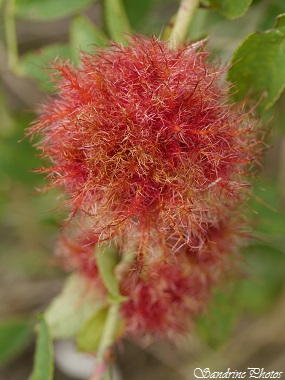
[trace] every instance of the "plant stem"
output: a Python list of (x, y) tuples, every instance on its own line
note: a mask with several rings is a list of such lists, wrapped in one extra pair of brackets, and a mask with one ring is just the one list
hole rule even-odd
[(96, 364), (95, 369), (93, 375), (90, 380), (97, 380), (101, 379), (103, 375), (107, 375), (107, 379), (111, 379), (111, 377), (108, 377), (105, 367), (109, 363), (106, 363), (106, 354), (109, 348), (113, 346), (114, 342), (114, 336), (115, 336), (119, 318), (119, 311), (120, 303), (112, 303), (108, 311), (107, 317), (102, 336), (96, 355)]
[(188, 31), (194, 15), (195, 11), (199, 4), (199, 0), (181, 0), (180, 6), (174, 23), (173, 28), (168, 39), (169, 43), (169, 47), (172, 49), (176, 49), (185, 39), (187, 35)]
[(9, 67), (16, 75), (18, 72), (19, 65), (18, 52), (17, 35), (16, 30), (15, 19), (14, 15), (15, 11), (15, 0), (6, 0), (5, 19), (5, 25), (6, 41), (8, 53), (8, 60)]

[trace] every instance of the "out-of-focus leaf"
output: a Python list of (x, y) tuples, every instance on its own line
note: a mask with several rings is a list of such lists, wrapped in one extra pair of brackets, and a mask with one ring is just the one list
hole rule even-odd
[(277, 16), (285, 12), (285, 7), (284, 0), (270, 0), (272, 1), (264, 2), (264, 5), (265, 9), (263, 17), (261, 17), (259, 21), (258, 30), (266, 30), (271, 28)]
[(5, 138), (9, 137), (14, 134), (15, 127), (15, 123), (9, 111), (4, 95), (1, 90), (1, 87), (0, 89), (0, 126), (1, 124), (0, 133), (0, 138)]
[(136, 25), (141, 24), (147, 15), (149, 10), (150, 9), (153, 2), (152, 0), (137, 1), (129, 0), (123, 0), (123, 3), (125, 7), (126, 11), (127, 14), (133, 27), (136, 27)]
[(281, 16), (278, 23), (275, 28), (263, 33), (254, 33), (248, 36), (244, 42), (238, 47), (233, 56), (232, 61), (232, 65), (228, 73), (228, 80), (236, 84), (233, 95), (235, 100), (241, 100), (247, 97), (257, 104), (259, 101), (259, 111), (263, 112), (270, 108), (277, 100), (283, 91), (285, 86), (285, 27), (282, 27), (284, 16)]
[(131, 34), (131, 27), (126, 13), (123, 5), (122, 0), (104, 0), (104, 16), (107, 29), (110, 36), (112, 40), (116, 42), (126, 44), (127, 42), (127, 34)]
[(53, 380), (53, 373), (54, 369), (53, 364), (53, 346), (51, 336), (49, 331), (48, 326), (43, 316), (39, 317), (39, 322), (37, 326), (37, 339), (36, 348), (33, 371), (30, 380)]
[(80, 49), (87, 52), (94, 52), (94, 45), (101, 46), (106, 45), (108, 41), (106, 35), (90, 21), (87, 17), (81, 15), (75, 17), (71, 24), (70, 33), (70, 42), (74, 59), (78, 61)]
[(208, 309), (205, 315), (199, 317), (197, 324), (197, 329), (199, 334), (211, 347), (216, 348), (228, 340), (232, 332), (236, 322), (238, 314), (237, 315), (237, 310), (231, 299), (231, 290), (226, 293), (220, 290), (216, 290), (216, 292), (212, 299)]
[[(77, 343), (79, 350), (89, 352), (96, 352), (98, 349), (104, 329), (109, 309), (110, 308), (103, 308), (93, 315), (85, 324), (79, 333), (77, 340)], [(118, 319), (114, 335), (114, 342), (119, 339), (122, 334), (123, 330), (123, 321)]]
[[(276, 128), (284, 137), (285, 131), (285, 115), (284, 111), (285, 93), (283, 92), (281, 96), (277, 102), (274, 108), (274, 115), (272, 115), (272, 122), (271, 124), (275, 130)], [(285, 195), (285, 188), (283, 194)]]
[(13, 120), (13, 123), (9, 126), (6, 124), (1, 124), (2, 133), (4, 138), (0, 138), (0, 182), (3, 184), (5, 180), (8, 181), (14, 181), (21, 182), (28, 185), (30, 189), (32, 184), (39, 180), (39, 176), (31, 172), (39, 163), (38, 159), (35, 158), (33, 149), (28, 139), (24, 139), (25, 130), (28, 126), (34, 116), (26, 112), (23, 114), (19, 114), (17, 118)]
[(67, 279), (65, 286), (60, 294), (53, 301), (45, 313), (45, 317), (51, 332), (52, 337), (58, 339), (70, 338), (75, 336), (89, 318), (100, 309), (104, 306), (104, 302), (97, 296), (96, 291), (84, 277), (74, 274)]
[(99, 272), (100, 276), (109, 292), (110, 296), (111, 296), (113, 301), (122, 302), (125, 298), (120, 295), (119, 287), (119, 283), (117, 279), (114, 271), (120, 260), (117, 250), (112, 246), (106, 248), (102, 248), (96, 247), (96, 258)]
[(0, 321), (0, 366), (4, 365), (15, 358), (24, 350), (31, 339), (33, 334), (33, 326), (31, 322), (25, 319), (19, 319), (13, 320), (9, 319)]
[(230, 19), (234, 19), (240, 17), (242, 17), (246, 12), (250, 6), (252, 2), (252, 0), (237, 0), (239, 1), (233, 0), (209, 0), (209, 4), (216, 8), (222, 15)]
[(285, 214), (284, 209), (282, 212), (280, 197), (277, 186), (273, 184), (266, 181), (263, 181), (256, 184), (254, 190), (254, 195), (250, 202), (250, 206), (253, 211), (251, 217), (253, 223), (256, 230), (257, 231), (267, 235), (270, 239), (277, 235), (284, 236), (285, 224)]
[[(285, 13), (281, 14), (276, 17), (276, 21), (275, 28), (280, 29), (280, 28), (284, 28), (285, 26)], [(285, 7), (284, 5), (284, 9), (285, 11)]]
[(263, 312), (269, 307), (270, 307), (281, 290), (284, 283), (285, 273), (285, 252), (275, 248), (269, 244), (258, 243), (247, 247), (244, 251), (245, 255), (245, 266), (244, 271), (247, 278), (239, 281), (237, 289), (234, 296), (235, 301), (240, 308), (245, 311), (256, 314)]
[(39, 51), (34, 51), (26, 53), (20, 60), (20, 72), (21, 74), (32, 78), (37, 81), (40, 87), (45, 91), (52, 91), (53, 88), (48, 71), (52, 65), (53, 61), (58, 58), (65, 59), (69, 59), (72, 55), (71, 49), (68, 45), (64, 44), (55, 44), (53, 45), (49, 45), (45, 47)]
[(15, 8), (16, 16), (26, 19), (36, 21), (47, 21), (54, 20), (69, 16), (83, 10), (92, 4), (94, 0), (34, 0), (16, 0), (16, 4)]

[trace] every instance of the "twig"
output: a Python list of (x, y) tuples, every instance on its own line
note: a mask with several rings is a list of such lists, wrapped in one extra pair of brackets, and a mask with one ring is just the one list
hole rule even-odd
[(199, 0), (181, 0), (180, 6), (174, 23), (173, 28), (168, 39), (170, 48), (175, 49), (183, 42), (186, 37), (191, 23), (196, 9), (199, 5)]

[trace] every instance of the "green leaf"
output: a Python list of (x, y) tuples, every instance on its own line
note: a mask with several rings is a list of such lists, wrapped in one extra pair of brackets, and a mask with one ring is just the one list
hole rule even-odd
[(10, 361), (14, 359), (24, 350), (31, 339), (33, 334), (33, 326), (31, 322), (27, 320), (23, 319), (17, 319), (13, 320), (4, 320), (0, 321), (0, 366), (6, 365)]
[(246, 13), (250, 6), (252, 2), (252, 0), (238, 0), (240, 1), (232, 0), (224, 0), (221, 9), (221, 14), (230, 19), (233, 19), (241, 17)]
[(57, 58), (66, 59), (70, 58), (72, 54), (71, 50), (69, 46), (65, 44), (52, 44), (54, 45), (49, 45), (43, 48), (38, 51), (29, 52), (22, 56), (20, 63), (20, 74), (30, 77), (37, 81), (42, 90), (47, 91), (53, 91), (53, 84), (51, 83), (50, 76), (48, 72), (53, 63)]
[(276, 28), (262, 33), (256, 33), (249, 35), (246, 39), (237, 49), (232, 57), (231, 66), (228, 73), (228, 80), (236, 84), (236, 88), (234, 88), (233, 98), (236, 100), (243, 100), (245, 97), (250, 98), (256, 105), (258, 102), (258, 108), (260, 112), (264, 112), (272, 106), (279, 98), (285, 87), (285, 28), (278, 25), (283, 25), (284, 21), (283, 15), (277, 24)]
[(132, 30), (127, 16), (121, 0), (104, 0), (104, 16), (107, 29), (111, 39), (118, 43), (127, 44), (127, 34), (131, 34)]
[(269, 244), (262, 243), (258, 243), (249, 246), (244, 249), (245, 256), (244, 272), (247, 277), (244, 279), (239, 281), (234, 297), (237, 304), (243, 310), (252, 314), (259, 314), (266, 311), (272, 304), (281, 291), (284, 284), (285, 270), (285, 253)]
[(77, 345), (79, 350), (89, 352), (96, 352), (98, 348), (103, 332), (108, 312), (108, 307), (100, 310), (91, 317), (85, 324), (79, 333), (77, 339)]
[(227, 293), (220, 291), (222, 290), (217, 289), (211, 301), (206, 314), (199, 317), (197, 323), (197, 329), (200, 336), (212, 347), (216, 349), (228, 340), (233, 331), (238, 315), (237, 310), (231, 299), (232, 289), (230, 288)]
[(100, 46), (104, 46), (108, 44), (107, 36), (86, 17), (81, 15), (74, 18), (71, 24), (70, 33), (70, 42), (74, 59), (78, 62), (80, 49), (87, 52), (94, 52), (94, 45)]
[(39, 322), (37, 326), (37, 339), (36, 348), (33, 371), (30, 380), (53, 380), (53, 349), (52, 340), (49, 331), (48, 326), (43, 316), (39, 317)]
[(130, 20), (132, 26), (136, 27), (135, 26), (142, 23), (147, 15), (149, 10), (150, 10), (152, 4), (152, 0), (135, 1), (131, 0), (123, 0), (123, 3), (126, 10), (126, 12)]
[(238, 18), (243, 16), (249, 8), (252, 2), (252, 0), (210, 0), (209, 3), (214, 7), (224, 16), (230, 19), (233, 19)]
[[(272, 121), (271, 125), (280, 133), (284, 136), (285, 132), (285, 115), (284, 110), (285, 96), (285, 92), (283, 92), (281, 96), (278, 100), (274, 108), (274, 117), (273, 114), (271, 119)], [(285, 188), (282, 184), (282, 177), (281, 180), (281, 185), (283, 189), (282, 193), (285, 197)], [(285, 176), (284, 179), (285, 181)]]
[(277, 16), (276, 21), (275, 28), (279, 29), (285, 27), (285, 13), (282, 13), (284, 14), (279, 14), (281, 15)]
[(94, 0), (33, 0), (16, 0), (15, 12), (18, 17), (30, 20), (37, 21), (49, 21), (58, 19), (69, 16), (76, 13), (81, 11), (90, 6), (94, 1)]
[(101, 308), (104, 306), (104, 301), (96, 294), (96, 290), (91, 285), (84, 277), (74, 274), (68, 278), (64, 287), (60, 295), (55, 298), (45, 313), (45, 317), (50, 329), (53, 338), (59, 339), (70, 338), (75, 336), (89, 318)]
[(264, 3), (264, 12), (263, 17), (260, 17), (259, 22), (259, 26), (258, 30), (266, 30), (271, 28), (274, 23), (276, 19), (280, 14), (284, 13), (285, 8), (284, 5), (284, 0), (273, 0)]
[(115, 273), (115, 269), (119, 262), (120, 262), (120, 258), (117, 251), (113, 246), (108, 246), (110, 247), (102, 248), (96, 247), (96, 257), (99, 273), (102, 280), (107, 289), (108, 290), (113, 302), (121, 302), (126, 299), (120, 295), (119, 287), (119, 283), (116, 277)]
[(280, 236), (284, 236), (284, 227), (285, 213), (283, 208), (282, 210), (282, 203), (280, 199), (280, 194), (278, 190), (277, 186), (272, 183), (263, 180), (256, 184), (254, 188), (254, 195), (250, 202), (250, 207), (252, 211), (252, 215), (250, 217), (254, 223), (256, 231), (266, 234), (270, 239), (277, 235)]
[[(79, 350), (87, 352), (95, 352), (98, 350), (104, 330), (109, 310), (109, 308), (103, 308), (93, 315), (85, 324), (79, 333), (77, 340), (77, 343)], [(124, 327), (123, 321), (120, 319), (118, 319), (114, 331), (114, 342), (121, 337), (122, 333), (123, 333)]]

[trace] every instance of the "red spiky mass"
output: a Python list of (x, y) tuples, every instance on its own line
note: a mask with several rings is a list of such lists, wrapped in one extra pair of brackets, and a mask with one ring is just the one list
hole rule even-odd
[[(210, 296), (213, 286), (219, 282), (228, 272), (230, 262), (228, 253), (230, 248), (231, 258), (235, 253), (239, 235), (236, 223), (232, 220), (228, 220), (207, 231), (207, 238), (202, 249), (191, 249), (185, 246), (174, 254), (170, 247), (167, 252), (156, 247), (156, 256), (146, 255), (143, 267), (137, 272), (137, 263), (132, 263), (119, 278), (121, 294), (128, 299), (120, 305), (121, 316), (124, 320), (125, 332), (136, 338), (141, 338), (145, 343), (154, 338), (158, 339), (165, 338), (175, 341), (180, 337), (188, 333), (192, 326), (194, 318), (204, 309)], [(86, 229), (71, 237), (61, 238), (57, 251), (60, 256), (68, 265), (70, 269), (78, 271), (88, 277), (90, 281), (98, 287), (99, 294), (104, 293), (104, 286), (99, 276), (96, 260), (98, 254), (97, 247), (97, 237), (92, 230)]]
[(166, 247), (165, 239), (176, 240), (177, 249), (181, 243), (193, 248), (204, 244), (209, 226), (215, 226), (223, 216), (241, 200), (251, 164), (256, 161), (258, 146), (256, 135), (250, 115), (243, 112), (242, 106), (228, 104), (228, 85), (223, 78), (223, 70), (209, 61), (203, 42), (170, 50), (166, 42), (140, 37), (131, 39), (128, 47), (115, 45), (105, 50), (98, 50), (93, 54), (82, 54), (81, 67), (75, 68), (66, 62), (55, 64), (55, 81), (58, 92), (42, 108), (40, 116), (31, 133), (42, 135), (39, 145), (43, 155), (51, 160), (51, 166), (42, 170), (48, 174), (51, 185), (62, 186), (69, 197), (72, 211), (91, 215), (94, 228), (100, 240), (113, 238), (116, 234), (139, 228), (141, 242), (146, 246), (149, 238), (156, 234)]
[(138, 37), (131, 39), (128, 47), (114, 45), (104, 50), (96, 50), (94, 54), (82, 54), (81, 67), (75, 68), (66, 62), (54, 64), (57, 94), (44, 105), (31, 133), (42, 135), (38, 146), (51, 165), (41, 170), (47, 174), (52, 186), (62, 186), (69, 197), (71, 214), (83, 215), (85, 219), (79, 218), (80, 233), (78, 238), (64, 238), (58, 250), (70, 267), (84, 274), (103, 288), (96, 262), (96, 247), (104, 240), (112, 240), (122, 257), (131, 252), (135, 256), (132, 264), (118, 279), (122, 294), (128, 298), (120, 307), (122, 317), (125, 321), (126, 331), (135, 336), (175, 337), (188, 331), (195, 315), (203, 309), (214, 285), (223, 275), (236, 248), (241, 223), (235, 210), (247, 197), (247, 182), (261, 149), (260, 140), (250, 113), (245, 113), (241, 105), (228, 103), (229, 84), (224, 80), (224, 71), (210, 61), (203, 42), (170, 50), (167, 43), (159, 40)]

